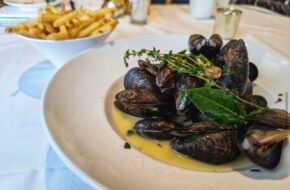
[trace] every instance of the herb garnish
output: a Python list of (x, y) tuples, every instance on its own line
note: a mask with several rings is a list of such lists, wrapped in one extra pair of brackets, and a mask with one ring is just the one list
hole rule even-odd
[(125, 150), (126, 149), (130, 149), (131, 147), (131, 145), (130, 144), (126, 142), (124, 145)]
[(241, 124), (245, 122), (246, 116), (246, 112), (241, 105), (232, 95), (228, 93), (228, 91), (218, 89), (214, 89), (206, 87), (196, 88), (183, 90), (184, 95), (188, 97), (191, 102), (196, 106), (198, 110), (206, 115), (210, 118), (218, 122), (231, 125), (234, 124)]
[[(269, 110), (269, 108), (262, 107), (252, 102), (246, 100), (240, 97), (234, 92), (223, 88), (217, 84), (213, 78), (207, 75), (209, 73), (215, 76), (219, 73), (210, 73), (213, 71), (219, 71), (215, 67), (212, 62), (202, 55), (195, 55), (187, 54), (184, 52), (175, 54), (171, 50), (167, 53), (162, 53), (154, 47), (152, 50), (142, 49), (140, 51), (132, 50), (128, 50), (125, 52), (124, 61), (125, 65), (128, 66), (130, 57), (135, 57), (144, 58), (148, 62), (154, 64), (158, 64), (167, 63), (169, 68), (173, 71), (182, 74), (193, 76), (199, 78), (205, 82), (205, 87), (204, 91), (211, 91), (211, 97), (206, 96), (201, 90), (200, 92), (194, 91), (193, 92), (187, 91), (186, 95), (191, 97), (190, 100), (200, 111), (206, 114), (209, 114), (211, 118), (217, 121), (223, 122), (227, 124), (239, 124), (243, 123), (246, 119), (247, 115), (244, 109), (242, 108), (241, 103), (249, 105), (255, 108), (255, 110), (249, 114), (253, 115), (262, 112)], [(224, 66), (223, 69), (223, 75), (231, 75), (232, 73), (228, 67)], [(190, 96), (191, 93), (200, 95), (198, 97)], [(210, 100), (211, 104), (205, 104), (206, 100)], [(211, 113), (206, 112), (206, 110), (212, 110)], [(218, 99), (224, 96), (225, 95), (224, 99)], [(209, 87), (217, 88), (218, 89), (213, 89)], [(198, 103), (202, 100), (203, 103)]]
[(157, 147), (158, 146), (162, 148), (164, 147), (159, 143), (157, 143)]
[(136, 133), (132, 130), (128, 130), (127, 132), (127, 136), (131, 136), (135, 134)]

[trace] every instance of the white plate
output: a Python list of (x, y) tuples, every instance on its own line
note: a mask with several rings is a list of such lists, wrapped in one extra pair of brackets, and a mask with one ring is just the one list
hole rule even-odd
[[(46, 132), (52, 146), (63, 161), (80, 177), (94, 186), (106, 189), (136, 190), (159, 189), (201, 189), (205, 190), (224, 189), (253, 189), (257, 190), (276, 189), (287, 189), (290, 185), (290, 180), (288, 176), (290, 172), (289, 150), (288, 145), (284, 151), (284, 155), (280, 164), (275, 172), (262, 172), (238, 171), (218, 173), (200, 172), (175, 167), (155, 160), (134, 149), (127, 150), (123, 148), (124, 142), (111, 126), (112, 122), (112, 99), (115, 93), (123, 87), (121, 79), (128, 69), (123, 64), (122, 58), (125, 51), (129, 48), (133, 49), (150, 48), (154, 46), (164, 51), (174, 50), (179, 51), (186, 48), (188, 36), (153, 36), (127, 39), (114, 42), (106, 45), (102, 48), (88, 51), (80, 55), (61, 68), (55, 75), (48, 86), (43, 101), (43, 115)], [(259, 86), (255, 88), (256, 93), (265, 95), (270, 104), (274, 102), (280, 92), (290, 91), (289, 82), (290, 61), (277, 55), (249, 46), (248, 50), (252, 61), (258, 65), (260, 76), (256, 83)], [(275, 107), (284, 107), (284, 104), (275, 104)], [(132, 62), (131, 67), (136, 66)]]
[[(13, 7), (24, 9), (38, 9), (45, 8), (47, 4), (46, 4), (45, 0), (43, 2), (35, 3), (22, 3), (17, 1), (9, 0), (4, 0), (4, 3)], [(50, 3), (50, 5), (55, 6), (60, 4), (63, 0), (55, 0), (55, 1)]]

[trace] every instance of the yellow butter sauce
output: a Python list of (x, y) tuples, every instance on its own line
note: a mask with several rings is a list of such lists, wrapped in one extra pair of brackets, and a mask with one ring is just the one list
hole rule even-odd
[(132, 117), (120, 111), (114, 107), (113, 110), (114, 121), (116, 130), (123, 139), (131, 145), (143, 153), (155, 159), (171, 165), (183, 168), (201, 171), (230, 171), (244, 168), (250, 165), (250, 162), (244, 157), (240, 157), (234, 161), (230, 163), (222, 165), (214, 165), (208, 164), (192, 159), (186, 157), (176, 153), (169, 146), (169, 141), (156, 141), (147, 139), (141, 137), (136, 134), (128, 136), (126, 131), (131, 130), (138, 118)]

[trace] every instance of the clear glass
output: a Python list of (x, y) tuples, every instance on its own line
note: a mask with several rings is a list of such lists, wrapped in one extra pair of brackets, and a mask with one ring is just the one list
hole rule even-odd
[(149, 1), (147, 0), (131, 0), (130, 2), (130, 6), (131, 22), (135, 24), (146, 24), (147, 20), (149, 4)]
[(215, 18), (214, 28), (213, 32), (221, 35), (223, 38), (228, 39), (232, 39), (235, 35), (238, 28), (239, 23), (242, 13), (243, 12), (239, 10), (234, 8), (221, 8), (221, 7), (216, 9), (216, 13)]

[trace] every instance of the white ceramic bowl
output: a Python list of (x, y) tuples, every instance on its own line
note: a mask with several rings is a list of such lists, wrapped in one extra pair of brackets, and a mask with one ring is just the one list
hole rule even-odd
[(47, 40), (31, 38), (25, 36), (19, 35), (18, 36), (27, 41), (43, 55), (48, 59), (57, 67), (59, 67), (77, 55), (81, 52), (85, 50), (97, 47), (103, 45), (105, 40), (109, 36), (111, 32), (107, 32), (100, 35), (83, 38), (72, 39), (66, 40), (61, 40), (57, 41), (51, 40)]

